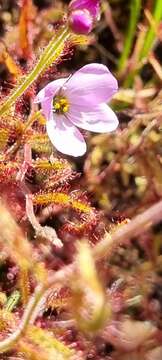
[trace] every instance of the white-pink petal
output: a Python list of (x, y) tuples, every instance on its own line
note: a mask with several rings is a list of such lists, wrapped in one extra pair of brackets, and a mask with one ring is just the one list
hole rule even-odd
[[(105, 65), (94, 63), (83, 67), (70, 77), (56, 80), (51, 82), (40, 91), (35, 99), (35, 103), (40, 103), (44, 114), (47, 120), (46, 124), (48, 136), (56, 149), (65, 154), (77, 157), (78, 156), (82, 156), (86, 151), (86, 144), (84, 138), (77, 128), (79, 128), (99, 133), (106, 133), (115, 130), (118, 125), (118, 120), (115, 114), (110, 107), (106, 104), (118, 89), (117, 81)], [(53, 109), (53, 99), (56, 95), (60, 95), (60, 97), (67, 97), (69, 108), (66, 114), (54, 112)]]
[(100, 133), (104, 133), (113, 131), (117, 128), (118, 124), (118, 120), (116, 115), (110, 107), (104, 103), (102, 103), (93, 109), (89, 108), (89, 111), (86, 112), (82, 111), (82, 107), (80, 106), (75, 106), (71, 107), (71, 108), (67, 116), (68, 116), (71, 122), (78, 127), (87, 130), (94, 132)]
[(68, 78), (61, 78), (63, 79), (58, 79), (51, 82), (42, 89), (37, 95), (34, 101), (36, 103), (41, 103), (41, 106), (44, 114), (47, 120), (49, 120), (51, 116), (52, 110), (52, 102), (53, 98), (59, 90), (63, 87), (66, 82)]
[(34, 101), (34, 103), (41, 103), (47, 100), (47, 98), (53, 98), (58, 90), (62, 87), (63, 87), (66, 82), (69, 79), (67, 78), (62, 78), (53, 81), (48, 84), (42, 89), (39, 92), (36, 97)]
[(67, 82), (66, 85), (65, 93), (72, 104), (76, 104), (86, 106), (88, 105), (95, 106), (100, 103), (105, 102), (111, 99), (111, 98), (116, 92), (118, 88), (117, 80), (115, 78), (108, 69), (105, 65), (93, 63), (83, 67), (71, 76)]
[(51, 120), (46, 123), (47, 132), (50, 139), (52, 143), (58, 151), (62, 152), (62, 153), (76, 157), (81, 156), (86, 152), (86, 144), (84, 139), (82, 135), (78, 129), (67, 119), (66, 119), (64, 115), (54, 115), (54, 120)]

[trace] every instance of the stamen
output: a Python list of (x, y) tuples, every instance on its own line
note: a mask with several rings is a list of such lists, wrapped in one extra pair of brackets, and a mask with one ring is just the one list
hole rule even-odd
[(63, 105), (67, 104), (67, 99), (63, 98), (61, 99), (60, 100), (60, 104)]
[(59, 110), (61, 106), (58, 102), (54, 104), (54, 106), (55, 110)]
[(65, 113), (68, 111), (69, 107), (68, 105), (65, 105), (62, 110), (63, 110), (64, 114)]
[(53, 98), (53, 108), (54, 112), (59, 113), (57, 114), (62, 114), (67, 112), (69, 109), (69, 104), (67, 98), (59, 96), (57, 96)]

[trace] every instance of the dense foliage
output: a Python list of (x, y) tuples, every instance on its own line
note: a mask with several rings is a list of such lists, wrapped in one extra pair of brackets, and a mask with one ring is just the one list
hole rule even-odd
[[(3, 0), (0, 5), (0, 234), (0, 360), (103, 360), (162, 360), (162, 145), (162, 93), (161, 89), (162, 73), (161, 61), (162, 57), (162, 0), (108, 0), (101, 1), (100, 18), (97, 0), (93, 9), (91, 0), (83, 0), (79, 11), (79, 31), (76, 22), (78, 18), (72, 18), (74, 7), (79, 0), (74, 0), (71, 6), (64, 0)], [(86, 64), (96, 62), (106, 65), (118, 80), (119, 90), (112, 99), (111, 105), (119, 120), (119, 127), (113, 133), (99, 134), (81, 130), (89, 149), (83, 157), (66, 156), (56, 150), (49, 139), (46, 130), (46, 119), (39, 105), (34, 100), (39, 91), (50, 82), (59, 78), (65, 78)], [(80, 17), (80, 12), (86, 2), (93, 19)]]

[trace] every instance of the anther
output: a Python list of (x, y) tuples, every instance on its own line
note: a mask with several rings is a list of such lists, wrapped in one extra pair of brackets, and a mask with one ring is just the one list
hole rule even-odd
[(54, 105), (55, 110), (59, 110), (61, 106), (57, 101)]
[(64, 108), (62, 109), (65, 114), (68, 110), (70, 108), (68, 107), (70, 106), (66, 105), (62, 107)]
[(68, 101), (67, 99), (60, 96), (58, 96), (54, 98), (53, 101), (53, 112), (56, 112), (58, 114), (65, 113), (69, 110), (69, 106)]

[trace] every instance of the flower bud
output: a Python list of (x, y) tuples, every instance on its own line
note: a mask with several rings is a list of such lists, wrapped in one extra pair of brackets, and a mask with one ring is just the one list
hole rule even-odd
[(99, 13), (99, 0), (72, 0), (69, 5), (69, 8), (70, 12), (74, 10), (88, 10), (90, 14), (93, 18), (93, 20), (97, 20)]
[(69, 24), (72, 31), (77, 34), (87, 34), (91, 32), (93, 25), (93, 19), (90, 14), (89, 11), (85, 10), (73, 10), (69, 16)]

